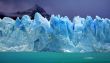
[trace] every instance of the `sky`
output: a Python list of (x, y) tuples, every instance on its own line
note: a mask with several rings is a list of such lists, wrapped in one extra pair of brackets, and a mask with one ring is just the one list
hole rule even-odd
[(36, 4), (37, 4), (43, 8), (48, 14), (56, 14), (54, 15), (60, 14), (62, 16), (68, 16), (70, 18), (74, 18), (72, 17), (77, 16), (86, 17), (88, 15), (95, 17), (97, 15), (104, 18), (110, 18), (110, 0), (0, 0), (0, 11), (5, 12), (11, 12), (22, 11), (28, 9), (32, 7)]

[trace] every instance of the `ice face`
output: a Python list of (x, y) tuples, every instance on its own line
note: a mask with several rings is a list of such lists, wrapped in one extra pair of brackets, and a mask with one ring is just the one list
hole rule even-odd
[(78, 16), (74, 17), (72, 22), (67, 16), (63, 17), (59, 16), (61, 15), (56, 16), (52, 15), (49, 21), (46, 18), (42, 17), (42, 15), (38, 13), (36, 13), (34, 18), (32, 21), (31, 19), (28, 15), (24, 15), (20, 20), (19, 16), (16, 20), (14, 20), (8, 17), (4, 17), (3, 19), (0, 19), (0, 51), (43, 51), (60, 52), (110, 52), (110, 29), (109, 31), (110, 25), (110, 19), (106, 18), (101, 18), (98, 16), (94, 19), (90, 16), (85, 17), (87, 18), (82, 18)]

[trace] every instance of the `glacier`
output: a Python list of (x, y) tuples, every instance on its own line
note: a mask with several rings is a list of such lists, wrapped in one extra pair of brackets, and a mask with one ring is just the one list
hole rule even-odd
[(71, 21), (67, 16), (63, 17), (62, 17), (59, 15), (56, 16), (54, 15), (51, 16), (50, 20), (46, 20), (48, 19), (44, 17), (39, 13), (36, 13), (33, 20), (27, 15), (25, 15), (20, 19), (18, 16), (16, 20), (15, 20), (9, 17), (5, 17), (2, 19), (0, 19), (0, 51), (12, 51), (16, 52), (25, 51), (38, 51), (43, 52), (41, 51), (52, 52), (82, 52), (80, 53), (87, 52), (110, 52), (110, 19), (106, 18), (102, 18), (98, 16), (95, 16), (97, 17), (93, 19), (91, 16), (87, 16), (86, 18), (83, 18), (79, 16), (75, 16)]

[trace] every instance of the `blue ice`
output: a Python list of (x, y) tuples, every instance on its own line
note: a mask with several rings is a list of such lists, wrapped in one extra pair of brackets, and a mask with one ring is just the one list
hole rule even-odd
[(98, 16), (95, 17), (97, 18), (93, 18), (90, 16), (85, 17), (87, 18), (83, 18), (79, 16), (75, 16), (71, 21), (67, 16), (63, 17), (62, 17), (59, 15), (56, 16), (54, 15), (51, 16), (50, 20), (48, 20), (40, 14), (38, 13), (36, 13), (34, 19), (32, 20), (28, 15), (24, 15), (20, 20), (19, 16), (16, 20), (12, 20), (14, 19), (7, 17), (2, 18), (4, 19), (0, 19), (0, 51), (41, 51), (58, 52), (110, 52), (110, 19), (106, 18), (102, 18)]

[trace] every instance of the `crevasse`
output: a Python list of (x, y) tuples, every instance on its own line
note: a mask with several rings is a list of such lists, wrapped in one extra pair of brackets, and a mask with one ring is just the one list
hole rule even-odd
[(56, 16), (52, 15), (49, 21), (46, 18), (42, 17), (42, 15), (38, 13), (36, 13), (34, 18), (32, 21), (28, 15), (24, 15), (20, 20), (19, 17), (15, 20), (12, 19), (8, 17), (4, 17), (3, 19), (0, 19), (0, 51), (41, 51), (58, 52), (110, 52), (110, 19), (106, 18), (101, 18), (98, 16), (94, 19), (90, 16), (85, 17), (87, 18), (82, 18), (78, 16), (74, 17), (72, 22), (67, 16), (63, 17), (59, 16), (61, 15)]

